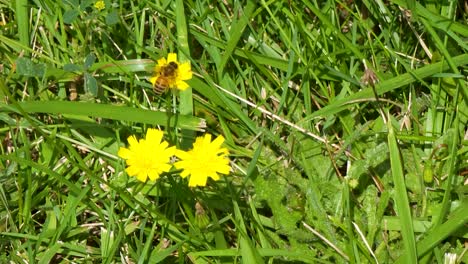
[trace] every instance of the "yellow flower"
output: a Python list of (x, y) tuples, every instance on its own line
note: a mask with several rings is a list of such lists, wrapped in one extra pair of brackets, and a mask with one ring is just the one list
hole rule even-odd
[(94, 5), (95, 8), (99, 11), (103, 10), (104, 8), (105, 10), (105, 2), (101, 0), (100, 1), (96, 1)]
[[(177, 61), (177, 54), (173, 53), (169, 53), (167, 58), (162, 58), (157, 61), (157, 64), (154, 69), (154, 75), (148, 80), (152, 83), (153, 87), (157, 86), (160, 82), (164, 81), (165, 88), (176, 89), (183, 91), (189, 87), (189, 86), (185, 81), (192, 78), (192, 74), (190, 62), (181, 63)], [(168, 66), (175, 69), (168, 71)], [(178, 67), (173, 67), (174, 63)]]
[(138, 141), (135, 136), (131, 136), (127, 139), (129, 144), (129, 148), (125, 148), (121, 147), (118, 152), (118, 156), (126, 160), (127, 167), (125, 170), (129, 176), (136, 176), (137, 179), (145, 183), (148, 178), (153, 181), (159, 178), (160, 175), (164, 172), (168, 172), (171, 168), (170, 161), (171, 157), (175, 155), (176, 149), (175, 147), (168, 147), (169, 145), (167, 142), (162, 140), (163, 135), (163, 131), (156, 129), (149, 129), (146, 134), (146, 138)]
[(219, 180), (219, 176), (218, 173), (227, 174), (230, 172), (229, 160), (226, 156), (230, 154), (226, 148), (221, 148), (221, 145), (224, 141), (224, 137), (219, 136), (211, 143), (211, 134), (207, 134), (203, 137), (198, 137), (195, 142), (192, 150), (188, 151), (177, 150), (175, 155), (181, 160), (176, 162), (173, 165), (178, 169), (182, 169), (180, 176), (184, 178), (190, 175), (189, 186), (205, 186), (209, 176), (215, 180)]

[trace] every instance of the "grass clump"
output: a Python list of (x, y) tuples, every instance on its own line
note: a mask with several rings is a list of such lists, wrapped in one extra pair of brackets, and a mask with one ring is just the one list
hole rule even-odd
[[(24, 1), (0, 1), (0, 133), (2, 141), (0, 157), (0, 262), (18, 263), (158, 263), (418, 263), (468, 263), (466, 252), (467, 194), (468, 47), (465, 40), (468, 36), (466, 8), (461, 2), (395, 1), (232, 1)], [(178, 62), (190, 62), (192, 75), (183, 79), (190, 87), (182, 91), (171, 90), (161, 95), (154, 92), (150, 77), (165, 75), (156, 61), (176, 52)], [(160, 142), (171, 146), (164, 156), (191, 157), (189, 162), (172, 168), (174, 157), (154, 176), (154, 171)], [(136, 177), (118, 155), (119, 149), (129, 147), (125, 160), (137, 161), (142, 177)], [(144, 137), (153, 127), (162, 130), (160, 141)], [(211, 180), (188, 184), (197, 175)], [(139, 143), (129, 144), (127, 139), (135, 136)], [(145, 148), (145, 156), (138, 156), (139, 147)], [(156, 181), (138, 181), (148, 176)]]

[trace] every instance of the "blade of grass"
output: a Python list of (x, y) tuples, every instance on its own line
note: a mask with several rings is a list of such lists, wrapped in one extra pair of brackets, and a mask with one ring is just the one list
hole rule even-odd
[[(286, 249), (274, 249), (264, 248), (258, 250), (261, 255), (267, 257), (284, 257), (286, 256), (291, 259), (300, 261), (298, 263), (322, 263), (327, 264), (331, 262), (324, 260), (321, 258), (315, 258), (305, 255), (301, 252), (294, 252), (290, 250)], [(219, 256), (223, 257), (227, 256), (234, 257), (238, 256), (238, 250), (234, 249), (223, 249), (221, 250), (211, 250), (195, 252), (190, 253), (189, 255), (194, 256), (207, 256), (214, 257)], [(243, 263), (249, 263), (244, 261)]]
[[(435, 44), (439, 51), (444, 55), (444, 59), (448, 61), (447, 62), (454, 74), (459, 75), (461, 74), (457, 68), (457, 66), (454, 62), (452, 57), (446, 47), (446, 46), (439, 37), (437, 32), (433, 29), (429, 22), (422, 18), (420, 20), (425, 27), (425, 28), (429, 33), (434, 41)], [(468, 103), (468, 92), (466, 88), (466, 82), (461, 78), (456, 78), (455, 81), (457, 81), (459, 86), (461, 87), (461, 92), (466, 103), (467, 101)]]
[(413, 16), (417, 18), (417, 13), (416, 4), (415, 0), (406, 0), (407, 5), (409, 10), (411, 10)]
[[(417, 81), (431, 76), (437, 73), (440, 73), (449, 69), (447, 62), (439, 62), (437, 63), (431, 64), (407, 73), (382, 81), (381, 83), (376, 85), (376, 89), (377, 95), (381, 95)], [(332, 115), (349, 108), (353, 104), (362, 102), (364, 100), (369, 100), (376, 97), (371, 89), (364, 89), (356, 93), (342, 99), (339, 99), (328, 105), (314, 112), (302, 120), (302, 122), (308, 122), (318, 116), (323, 116)], [(468, 54), (464, 54), (452, 58), (454, 65), (458, 66), (467, 65), (468, 63)]]
[(238, 21), (234, 23), (229, 33), (229, 39), (225, 47), (225, 51), (222, 57), (218, 68), (218, 72), (223, 72), (226, 64), (229, 59), (231, 59), (232, 54), (240, 39), (251, 18), (251, 17), (255, 10), (256, 6), (256, 1), (248, 0), (246, 6)]
[(80, 192), (76, 196), (72, 194), (66, 196), (66, 200), (65, 205), (63, 209), (63, 214), (58, 225), (58, 227), (54, 235), (50, 241), (49, 245), (56, 243), (62, 238), (62, 233), (66, 232), (66, 230), (73, 226), (76, 226), (76, 222), (77, 208), (83, 200), (88, 198), (91, 187), (87, 186), (86, 188), (80, 188)]
[(349, 256), (344, 253), (340, 248), (335, 245), (328, 239), (310, 226), (304, 222), (302, 222), (303, 226), (317, 236), (329, 246), (332, 248), (339, 254), (347, 261), (350, 261)]
[[(18, 28), (18, 32), (20, 43), (25, 46), (28, 47), (30, 46), (29, 29), (29, 20), (28, 11), (29, 5), (28, 0), (17, 0), (15, 8), (16, 8), (16, 20)], [(29, 54), (29, 50), (25, 50), (24, 49), (25, 55)]]
[[(186, 16), (184, 8), (184, 0), (176, 0), (176, 19), (177, 35), (177, 39), (179, 50), (179, 61), (187, 61), (189, 55), (190, 57), (190, 51), (188, 43), (188, 38)], [(180, 93), (180, 99), (179, 110), (181, 114), (189, 116), (193, 115), (193, 99), (192, 88), (190, 87)], [(181, 146), (184, 150), (190, 148), (195, 137), (195, 132), (190, 129), (186, 130), (182, 130), (182, 139)]]
[[(1, 42), (11, 48), (18, 52), (25, 51), (25, 53), (33, 52), (33, 48), (32, 50), (29, 46), (23, 44), (23, 43), (10, 38), (8, 38), (0, 34), (0, 42)], [(43, 59), (49, 62), (57, 64), (62, 64), (58, 61), (56, 61), (52, 58), (40, 52), (33, 54), (38, 56), (36, 57), (42, 59)]]
[(207, 84), (198, 78), (193, 78), (190, 83), (197, 87), (197, 91), (204, 95), (211, 102), (217, 102), (216, 106), (219, 107), (224, 108), (235, 116), (235, 117), (240, 119), (253, 133), (257, 133), (257, 126), (242, 110), (238, 103), (234, 102), (227, 97), (222, 94), (219, 88), (214, 83), (209, 76), (205, 76), (209, 83)]
[[(32, 179), (32, 173), (31, 168), (28, 168), (24, 171), (24, 175), (18, 179), (19, 183), (18, 186), (22, 185), (26, 187), (24, 190), (24, 195), (21, 195), (20, 199), (23, 199), (23, 203), (24, 207), (22, 209), (23, 221), (23, 225), (29, 226), (31, 219), (32, 219), (31, 214), (31, 209), (32, 196), (34, 192), (33, 188)], [(20, 130), (20, 136), (23, 142), (28, 142), (28, 145), (31, 145), (27, 136), (24, 130)], [(24, 156), (30, 158), (31, 154), (29, 148), (25, 148)]]
[(148, 262), (149, 264), (156, 263), (160, 263), (164, 261), (167, 257), (172, 255), (175, 254), (174, 252), (182, 247), (184, 243), (184, 241), (182, 241), (172, 246), (165, 248), (154, 248), (149, 258)]
[(346, 36), (342, 34), (336, 26), (328, 19), (326, 15), (321, 12), (321, 10), (309, 2), (305, 2), (306, 6), (317, 16), (324, 25), (326, 27), (333, 32), (336, 36), (343, 44), (346, 48), (349, 51), (360, 60), (364, 60), (366, 58), (363, 53), (361, 53), (357, 47), (357, 45), (354, 45)]
[[(80, 115), (98, 117), (124, 121), (130, 121), (155, 125), (165, 126), (169, 123), (172, 126), (192, 130), (203, 130), (205, 120), (191, 116), (176, 115), (169, 118), (165, 112), (158, 112), (131, 107), (101, 104), (77, 102), (53, 101), (31, 101), (29, 102), (22, 102), (18, 104), (21, 109), (27, 113), (39, 113), (62, 114)], [(0, 111), (21, 113), (19, 110), (9, 105), (4, 104), (0, 104)]]
[[(289, 61), (261, 54), (238, 48), (236, 48), (233, 53), (233, 54), (237, 56), (262, 65), (266, 65), (268, 68), (272, 67), (277, 68), (283, 71), (288, 71), (289, 67)], [(358, 81), (327, 65), (318, 64), (316, 66), (316, 70), (321, 77), (321, 78), (333, 80), (345, 80), (356, 85), (360, 85)], [(200, 32), (196, 31), (195, 29), (191, 29), (190, 32), (192, 35), (202, 43), (206, 43), (205, 46), (213, 46), (222, 49), (224, 49), (226, 45), (225, 42), (219, 40)], [(341, 50), (334, 55), (344, 54), (347, 50)], [(296, 62), (294, 65), (296, 68)]]
[(146, 238), (146, 242), (144, 245), (144, 247), (140, 255), (140, 257), (138, 263), (139, 264), (147, 263), (148, 259), (148, 258), (150, 255), (150, 247), (152, 246), (153, 242), (154, 235), (157, 228), (157, 223), (159, 222), (154, 222), (150, 232)]
[[(466, 37), (468, 36), (468, 26), (457, 21), (452, 20), (434, 13), (428, 10), (422, 5), (418, 2), (415, 2), (415, 9), (419, 17), (423, 17), (427, 19), (427, 21), (432, 21), (437, 28), (442, 30), (445, 32), (452, 30), (454, 32), (462, 35)], [(405, 0), (392, 0), (392, 2), (404, 8), (409, 8)]]
[(407, 263), (417, 263), (417, 259), (416, 246), (413, 227), (413, 223), (407, 195), (402, 161), (397, 141), (392, 123), (389, 119), (387, 123), (388, 131), (388, 142), (390, 155), (391, 171), (395, 187), (394, 198), (397, 213), (401, 221), (403, 242), (406, 254), (405, 261)]
[(342, 203), (343, 213), (346, 217), (346, 227), (345, 231), (348, 237), (348, 242), (346, 244), (348, 255), (352, 257), (348, 259), (350, 263), (361, 263), (358, 252), (356, 239), (356, 235), (353, 231), (352, 221), (353, 217), (352, 207), (350, 199), (350, 191), (348, 181), (343, 181), (343, 198)]
[(233, 200), (234, 210), (235, 220), (236, 218), (237, 233), (239, 237), (239, 246), (242, 259), (244, 263), (258, 263), (260, 264), (264, 262), (258, 251), (254, 246), (250, 238), (250, 234), (247, 230), (245, 225), (244, 218), (236, 201)]
[(436, 221), (435, 222), (435, 226), (440, 225), (444, 220), (450, 209), (450, 204), (452, 200), (451, 195), (452, 197), (452, 191), (454, 186), (455, 180), (458, 156), (457, 154), (459, 139), (459, 122), (458, 115), (457, 113), (454, 123), (454, 128), (446, 132), (452, 134), (451, 138), (453, 143), (449, 146), (450, 150), (450, 155), (448, 161), (449, 167), (448, 176), (446, 180), (445, 179), (446, 184), (443, 199), (441, 205), (441, 209)]
[[(468, 212), (468, 200), (464, 200), (461, 205), (450, 214), (447, 221), (433, 229), (432, 231), (428, 233), (424, 239), (418, 242), (417, 247), (417, 252), (419, 257), (423, 256), (435, 247), (442, 241), (461, 228), (463, 228), (468, 222), (468, 214), (465, 212)], [(407, 261), (406, 252), (395, 261), (396, 264), (404, 263), (408, 263)]]
[(61, 251), (62, 245), (61, 243), (55, 243), (50, 247), (49, 247), (45, 253), (41, 256), (40, 257), (40, 262), (39, 260), (38, 264), (45, 264), (50, 263), (52, 262), (52, 258)]
[[(142, 51), (141, 47), (145, 46), (144, 45), (145, 32), (146, 24), (146, 9), (140, 10), (134, 6), (133, 2), (131, 2), (130, 1), (133, 12), (132, 12), (135, 26), (139, 24), (140, 25), (138, 26), (133, 27), (135, 28), (135, 33), (134, 31), (135, 36), (134, 39), (136, 39), (136, 43), (135, 47), (136, 51), (137, 59), (141, 59)], [(138, 19), (138, 14), (140, 14), (140, 19)]]
[[(116, 245), (118, 242), (115, 238), (114, 231), (107, 229), (109, 228), (101, 227), (100, 245), (101, 251), (101, 255), (103, 260), (102, 263), (105, 264), (110, 263), (112, 262), (112, 258), (115, 253)], [(113, 217), (109, 217), (110, 222), (112, 218)]]
[(82, 192), (81, 188), (64, 178), (59, 174), (50, 169), (35, 162), (10, 155), (0, 155), (0, 160), (8, 160), (17, 162), (22, 165), (29, 166), (47, 174), (54, 177), (57, 181), (66, 186), (70, 189), (71, 192), (77, 195)]
[[(99, 254), (99, 249), (92, 247), (79, 244), (76, 244), (76, 242), (71, 243), (69, 242), (62, 242), (61, 247), (69, 250), (74, 252), (75, 255), (80, 255), (84, 256), (95, 255)], [(39, 240), (39, 236), (28, 234), (19, 233), (5, 232), (0, 232), (0, 236), (8, 237), (14, 239), (12, 238), (17, 238), (24, 239), (25, 241), (29, 240), (33, 241), (37, 241)], [(48, 244), (49, 240), (49, 238), (43, 241)]]

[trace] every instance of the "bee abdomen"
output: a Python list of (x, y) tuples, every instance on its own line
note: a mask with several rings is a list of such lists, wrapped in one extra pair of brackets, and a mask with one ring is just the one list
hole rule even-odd
[(166, 88), (168, 87), (164, 85), (160, 85), (156, 83), (153, 88), (154, 92), (158, 95), (160, 95), (164, 93), (169, 89)]

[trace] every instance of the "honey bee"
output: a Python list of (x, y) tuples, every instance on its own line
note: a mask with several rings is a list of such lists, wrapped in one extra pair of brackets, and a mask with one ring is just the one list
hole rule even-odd
[(155, 93), (159, 95), (167, 91), (171, 84), (173, 83), (177, 73), (178, 66), (176, 62), (171, 61), (165, 66), (161, 67), (158, 78), (156, 80), (153, 87)]

